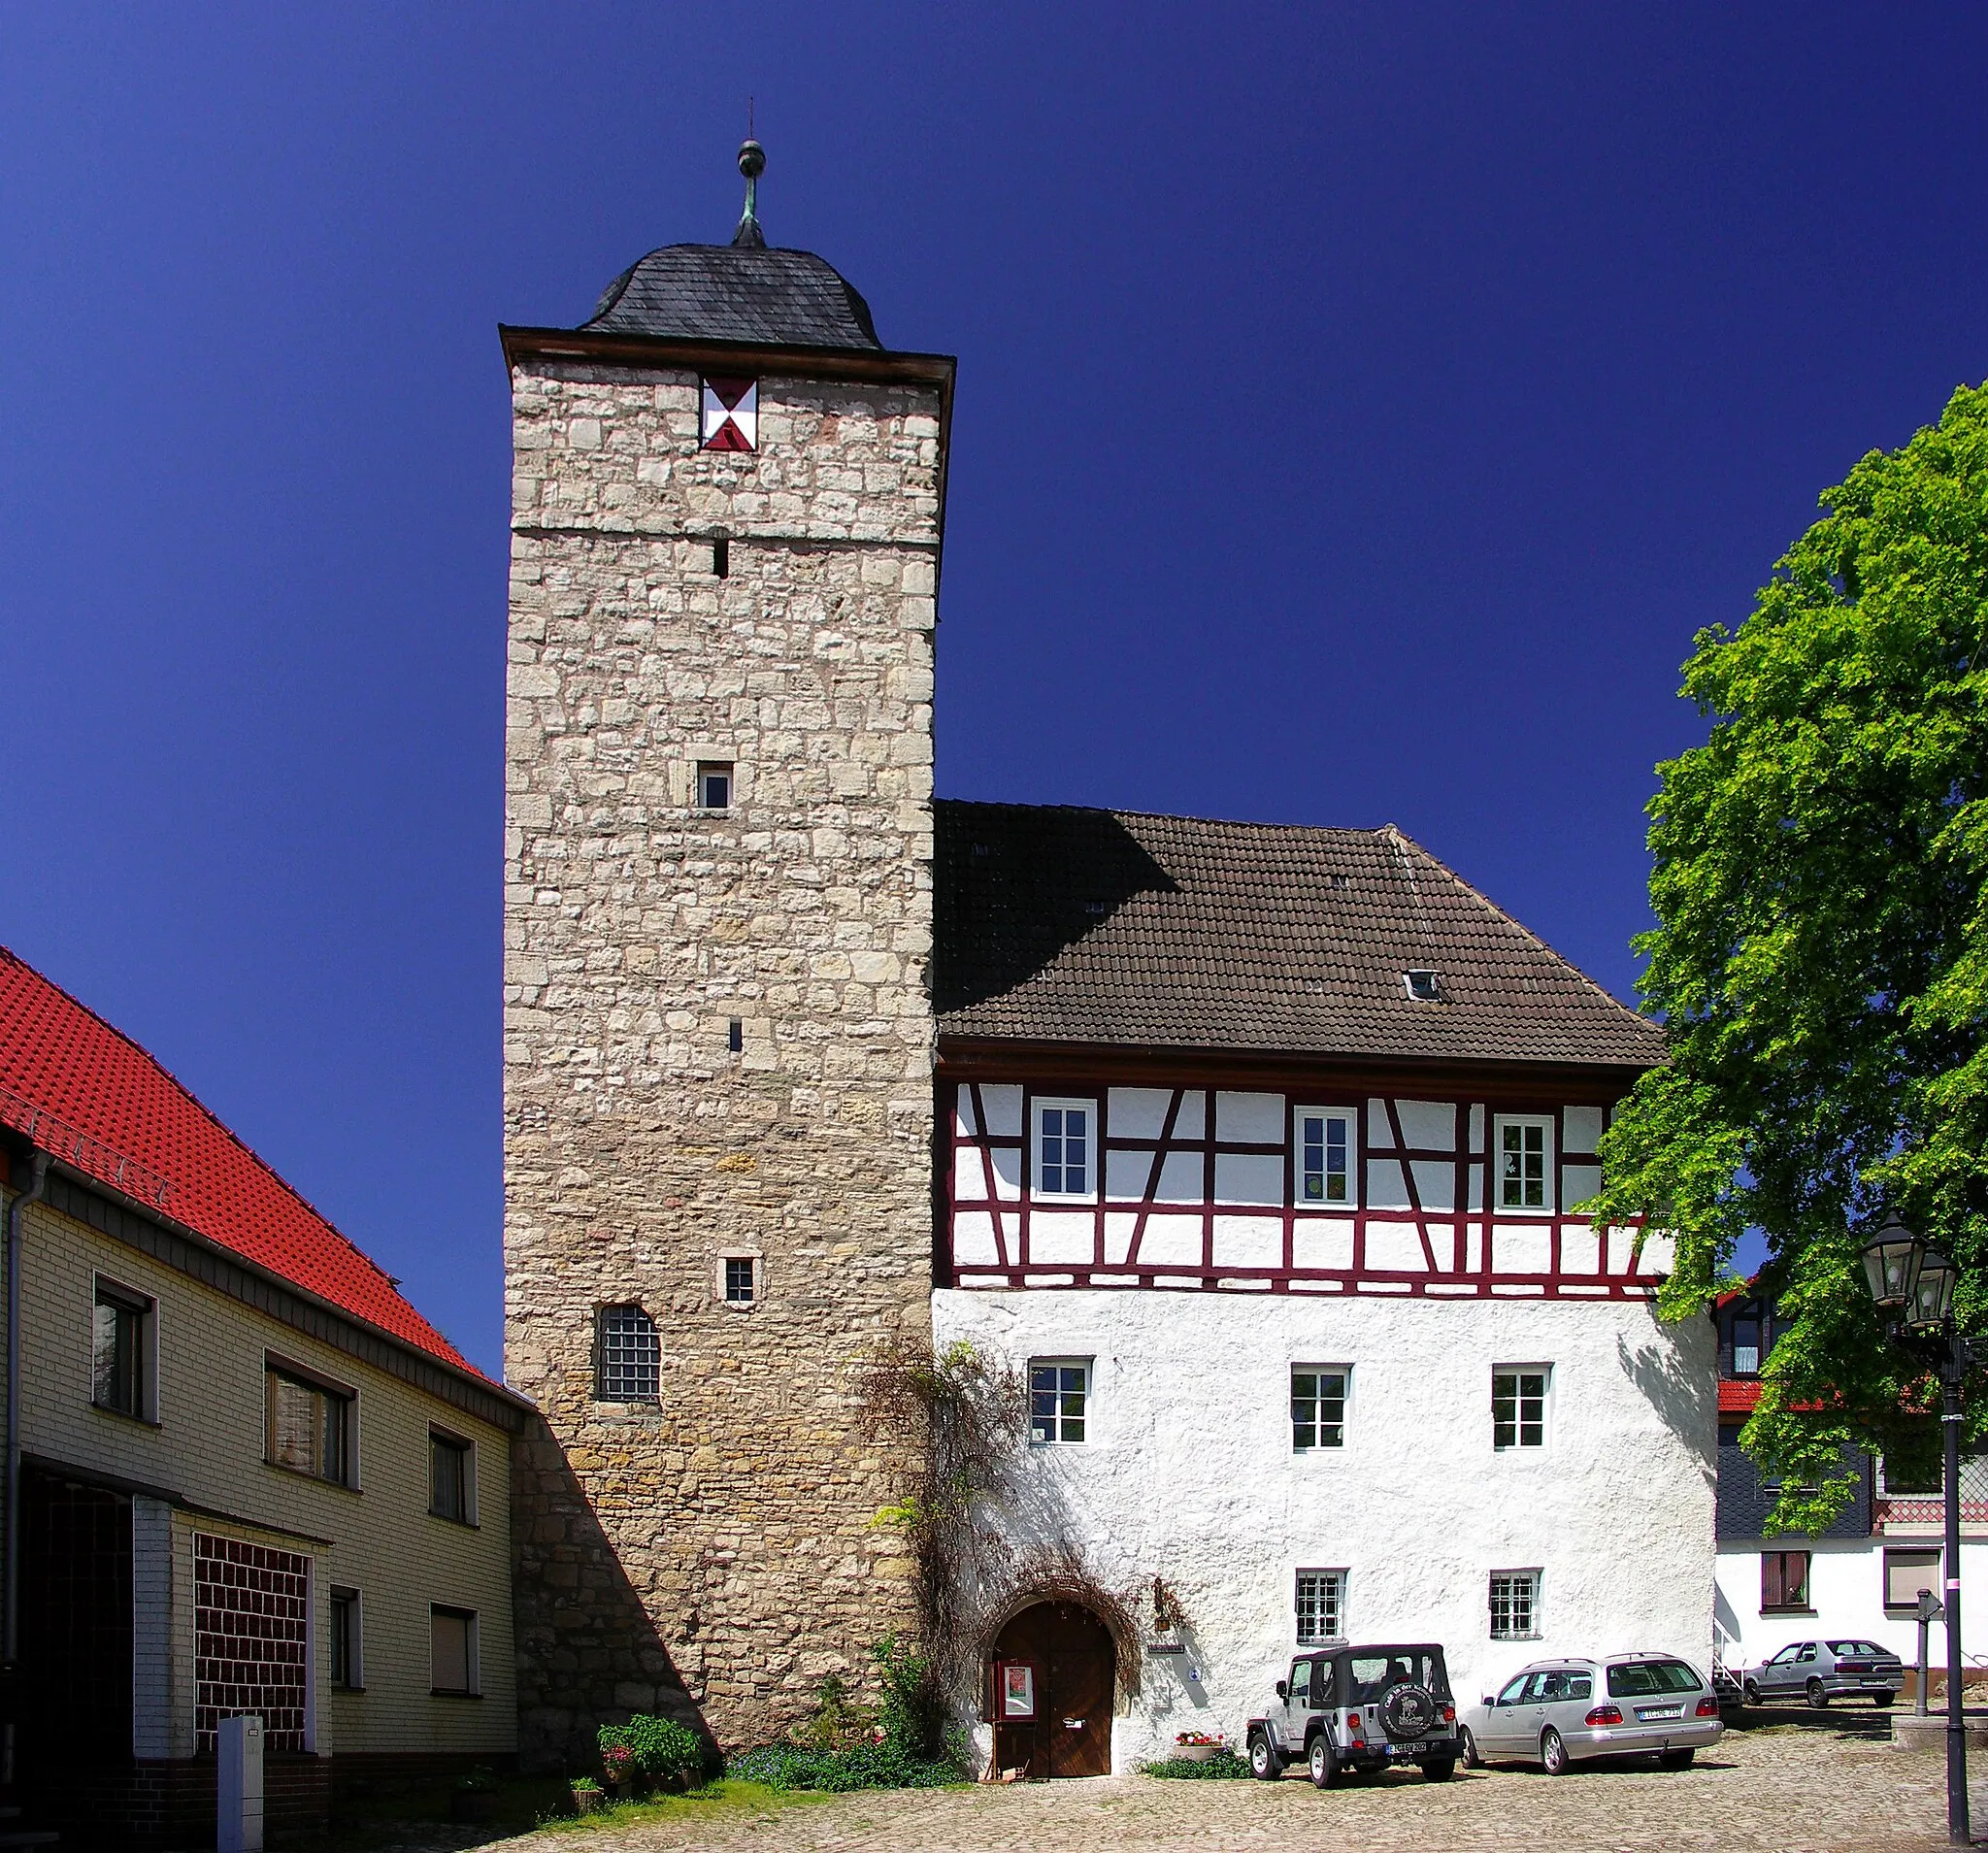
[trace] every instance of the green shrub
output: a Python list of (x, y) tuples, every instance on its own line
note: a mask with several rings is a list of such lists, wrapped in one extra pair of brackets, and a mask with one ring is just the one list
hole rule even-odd
[(908, 1755), (902, 1746), (887, 1739), (861, 1743), (841, 1751), (820, 1751), (790, 1744), (763, 1745), (729, 1759), (725, 1773), (736, 1779), (756, 1782), (776, 1790), (810, 1790), (840, 1793), (860, 1790), (938, 1787), (966, 1780), (965, 1765), (949, 1754), (935, 1759)]
[(1250, 1776), (1251, 1771), (1245, 1760), (1227, 1750), (1220, 1750), (1203, 1762), (1176, 1757), (1143, 1763), (1137, 1766), (1140, 1772), (1159, 1778), (1200, 1780), (1228, 1779)]
[(601, 1726), (597, 1739), (605, 1761), (610, 1750), (619, 1748), (631, 1752), (637, 1769), (652, 1783), (686, 1783), (704, 1770), (705, 1747), (692, 1731), (673, 1720), (637, 1712), (625, 1725)]

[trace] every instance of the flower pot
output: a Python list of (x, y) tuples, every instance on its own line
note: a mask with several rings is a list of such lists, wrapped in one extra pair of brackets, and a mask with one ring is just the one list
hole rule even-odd
[(1176, 1759), (1204, 1764), (1225, 1747), (1220, 1743), (1201, 1744), (1176, 1744), (1173, 1753)]
[(583, 1815), (604, 1809), (608, 1797), (597, 1787), (584, 1789), (573, 1786), (570, 1791), (576, 1813)]

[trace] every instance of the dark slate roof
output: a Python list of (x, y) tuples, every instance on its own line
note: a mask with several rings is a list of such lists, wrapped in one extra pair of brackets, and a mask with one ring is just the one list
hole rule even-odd
[[(1664, 1058), (1663, 1036), (1399, 831), (1277, 826), (1103, 811), (940, 801), (937, 807), (934, 981), (942, 1034), (1077, 1043), (1375, 1057), (1648, 1066)], [(1412, 968), (1439, 973), (1441, 1002), (1413, 1002), (1403, 977)]]
[(861, 295), (822, 259), (807, 251), (747, 246), (676, 245), (653, 250), (610, 284), (583, 329), (592, 332), (826, 348), (881, 350), (867, 304)]

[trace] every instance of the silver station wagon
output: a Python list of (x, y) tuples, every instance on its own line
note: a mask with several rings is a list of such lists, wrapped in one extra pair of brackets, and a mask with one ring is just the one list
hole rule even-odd
[(1537, 1663), (1513, 1676), (1499, 1693), (1463, 1711), (1465, 1761), (1472, 1768), (1496, 1759), (1541, 1763), (1549, 1774), (1564, 1774), (1574, 1761), (1652, 1753), (1665, 1768), (1689, 1767), (1697, 1750), (1718, 1741), (1723, 1730), (1717, 1700), (1707, 1683), (1691, 1665), (1672, 1656), (1648, 1652), (1612, 1655), (1597, 1661), (1570, 1659)]
[(1743, 1694), (1748, 1704), (1800, 1698), (1812, 1707), (1823, 1708), (1833, 1697), (1866, 1696), (1880, 1707), (1891, 1705), (1904, 1684), (1904, 1667), (1899, 1655), (1865, 1638), (1845, 1638), (1793, 1642), (1743, 1674)]

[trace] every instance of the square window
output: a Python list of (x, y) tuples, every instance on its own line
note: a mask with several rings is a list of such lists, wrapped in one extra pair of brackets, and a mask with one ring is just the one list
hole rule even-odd
[(1496, 1199), (1499, 1209), (1550, 1212), (1555, 1208), (1553, 1182), (1553, 1123), (1550, 1117), (1500, 1115), (1494, 1123), (1497, 1175)]
[(1939, 1549), (1885, 1549), (1884, 1551), (1884, 1605), (1891, 1609), (1915, 1609), (1921, 1591), (1939, 1597), (1943, 1595), (1941, 1571), (1942, 1553)]
[(1510, 1367), (1494, 1369), (1493, 1381), (1494, 1449), (1543, 1448), (1545, 1409), (1550, 1367)]
[(431, 1514), (465, 1525), (473, 1522), (473, 1457), (471, 1443), (437, 1431), (430, 1431), (431, 1472)]
[(1342, 1448), (1349, 1371), (1344, 1367), (1306, 1366), (1292, 1367), (1290, 1401), (1293, 1451), (1297, 1453)]
[(1489, 1590), (1490, 1635), (1493, 1639), (1532, 1639), (1539, 1636), (1541, 1572), (1538, 1569), (1491, 1573)]
[(93, 1316), (93, 1402), (96, 1406), (143, 1420), (149, 1416), (150, 1327), (154, 1304), (148, 1298), (99, 1279), (95, 1287)]
[(330, 1638), (331, 1678), (334, 1685), (349, 1690), (363, 1689), (362, 1647), (359, 1591), (334, 1585), (330, 1591)]
[(756, 1299), (756, 1270), (755, 1259), (751, 1257), (726, 1257), (723, 1264), (724, 1274), (724, 1298), (729, 1305), (751, 1305)]
[(1357, 1199), (1353, 1187), (1357, 1150), (1353, 1114), (1350, 1110), (1300, 1108), (1296, 1115), (1296, 1163), (1294, 1167), (1296, 1196), (1298, 1208), (1354, 1207)]
[(1097, 1103), (1090, 1101), (1038, 1099), (1034, 1104), (1035, 1141), (1034, 1195), (1090, 1201), (1095, 1195), (1095, 1162), (1094, 1134)]
[(350, 1434), (352, 1395), (272, 1363), (266, 1367), (266, 1458), (271, 1465), (341, 1485), (350, 1483)]
[(697, 805), (702, 811), (721, 813), (729, 811), (733, 801), (734, 767), (732, 762), (698, 762), (696, 774)]
[(1341, 1570), (1297, 1572), (1296, 1581), (1296, 1638), (1298, 1645), (1312, 1645), (1344, 1638), (1344, 1602), (1347, 1572)]
[(477, 1614), (473, 1611), (436, 1605), (431, 1606), (431, 1690), (437, 1695), (473, 1696), (478, 1692), (477, 1640)]
[(1763, 1552), (1761, 1560), (1761, 1607), (1763, 1613), (1778, 1611), (1806, 1611), (1809, 1608), (1808, 1594), (1809, 1552), (1804, 1550)]
[(1029, 1365), (1030, 1409), (1030, 1439), (1033, 1444), (1080, 1444), (1085, 1442), (1090, 1361), (1074, 1359), (1035, 1359)]
[(659, 1401), (660, 1346), (658, 1330), (649, 1315), (639, 1306), (624, 1305), (600, 1308), (596, 1316), (596, 1349), (597, 1400), (612, 1403), (655, 1403)]

